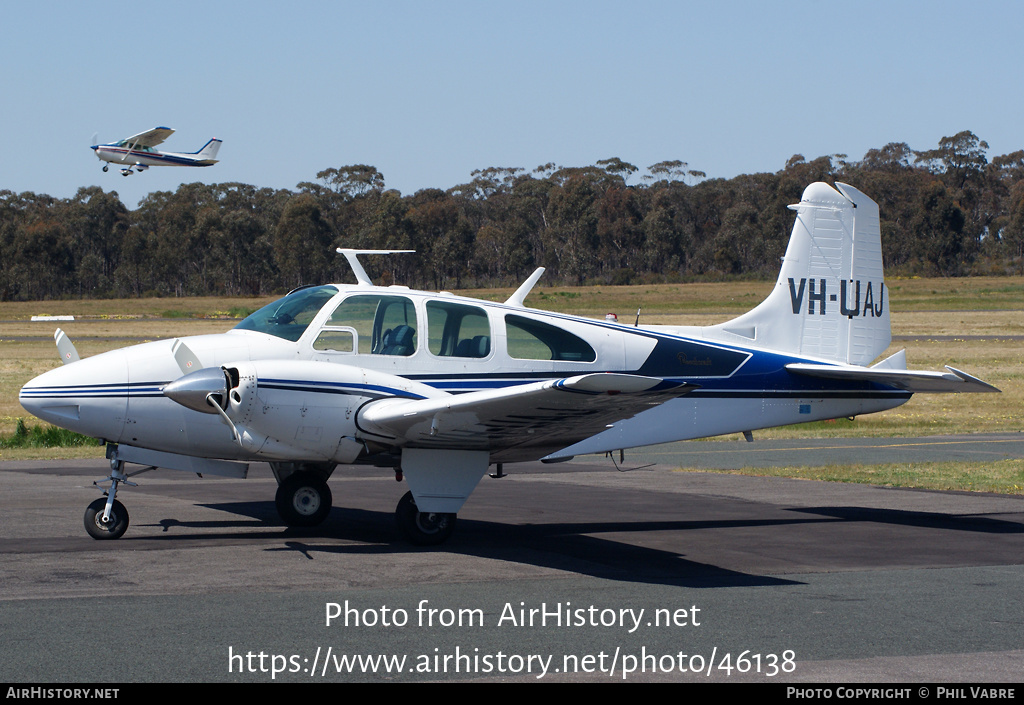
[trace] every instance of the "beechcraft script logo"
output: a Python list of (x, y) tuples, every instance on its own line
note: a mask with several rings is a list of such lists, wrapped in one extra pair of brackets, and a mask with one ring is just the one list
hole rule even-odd
[[(794, 278), (788, 278), (793, 314), (800, 314), (805, 295), (807, 300), (807, 315), (815, 315), (817, 303), (817, 315), (826, 315), (828, 303), (839, 303), (839, 314), (852, 318), (857, 316), (868, 317), (881, 317), (884, 312), (884, 302), (885, 288), (883, 282), (879, 282), (876, 288), (872, 282), (868, 281), (862, 295), (862, 280), (839, 280), (839, 294), (827, 292), (827, 279), (811, 279), (801, 278), (798, 286)], [(877, 290), (877, 303), (875, 299)]]

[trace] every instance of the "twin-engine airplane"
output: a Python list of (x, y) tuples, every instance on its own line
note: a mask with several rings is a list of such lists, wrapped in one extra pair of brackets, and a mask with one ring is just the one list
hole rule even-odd
[(889, 297), (883, 279), (877, 204), (851, 185), (814, 183), (804, 191), (776, 287), (763, 303), (733, 321), (708, 327), (629, 326), (526, 308), (524, 300), (544, 270), (537, 270), (504, 304), (372, 284), (356, 256), (374, 251), (341, 250), (354, 270), (358, 284), (302, 287), (251, 315), (227, 333), (145, 343), (81, 360), (61, 330), (55, 337), (65, 365), (35, 378), (21, 389), (20, 401), (29, 412), (56, 425), (105, 440), (112, 470), (105, 496), (88, 505), (84, 527), (95, 538), (118, 538), (128, 527), (128, 513), (115, 497), (121, 484), (131, 485), (125, 464), (245, 477), (249, 461), (269, 461), (278, 482), (276, 505), (285, 524), (313, 526), (325, 519), (333, 501), (327, 482), (337, 466), (361, 463), (391, 468), (410, 485), (395, 512), (401, 532), (415, 544), (440, 544), (451, 534), (460, 508), (493, 464), (500, 478), (504, 463), (535, 460), (555, 462), (578, 455), (881, 411), (899, 406), (917, 392), (996, 392), (995, 388), (953, 367), (941, 372), (907, 370), (903, 351), (867, 367), (890, 343)]
[[(183, 153), (161, 152), (153, 148), (165, 141), (175, 131), (167, 127), (157, 127), (111, 144), (98, 144), (91, 147), (101, 161), (124, 165), (121, 170), (122, 175), (127, 176), (133, 173), (133, 167), (140, 172), (152, 166), (187, 166), (196, 167), (211, 166), (217, 162), (216, 156), (223, 140), (211, 139), (198, 151), (193, 153)], [(104, 164), (102, 168), (104, 172), (108, 171), (110, 165)]]

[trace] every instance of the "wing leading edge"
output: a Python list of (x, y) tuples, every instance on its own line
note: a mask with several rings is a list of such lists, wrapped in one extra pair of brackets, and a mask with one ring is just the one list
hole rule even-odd
[(362, 431), (379, 437), (383, 441), (410, 448), (459, 448), (491, 451), (492, 461), (511, 461), (529, 448), (528, 457), (536, 457), (538, 449), (558, 450), (605, 430), (608, 425), (694, 390), (695, 385), (642, 376), (610, 373), (596, 373), (586, 375), (438, 398), (413, 400), (388, 399), (371, 402), (359, 411), (357, 423)]

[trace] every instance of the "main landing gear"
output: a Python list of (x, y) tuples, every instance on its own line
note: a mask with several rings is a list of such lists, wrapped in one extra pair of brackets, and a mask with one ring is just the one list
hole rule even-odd
[(457, 515), (453, 513), (420, 512), (411, 491), (405, 494), (398, 503), (395, 514), (397, 523), (400, 531), (405, 538), (415, 545), (426, 546), (438, 545), (446, 541), (454, 531)]
[[(318, 466), (301, 465), (280, 481), (275, 498), (276, 508), (283, 522), (289, 527), (312, 527), (320, 525), (327, 517), (332, 507), (332, 496), (325, 475), (329, 476), (330, 471)], [(456, 513), (419, 512), (412, 492), (407, 492), (398, 503), (395, 514), (397, 524), (402, 536), (415, 545), (430, 546), (441, 544), (452, 535), (456, 522)], [(275, 472), (279, 477), (290, 466), (276, 463)]]
[(275, 499), (277, 511), (286, 525), (296, 527), (308, 527), (317, 526), (325, 520), (332, 508), (332, 495), (326, 481), (314, 472), (299, 471), (290, 475), (281, 482), (278, 488)]

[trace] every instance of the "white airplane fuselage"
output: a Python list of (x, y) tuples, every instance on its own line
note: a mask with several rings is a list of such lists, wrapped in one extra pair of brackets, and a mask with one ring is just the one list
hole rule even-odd
[(199, 157), (195, 154), (166, 152), (142, 148), (131, 148), (112, 145), (94, 145), (92, 149), (100, 160), (123, 166), (131, 166), (147, 168), (153, 166), (179, 166), (195, 167), (212, 166), (218, 160)]
[[(604, 432), (571, 447), (559, 446), (557, 439), (519, 449), (496, 449), (492, 462), (569, 456), (874, 412), (896, 407), (911, 397), (906, 391), (869, 383), (824, 381), (789, 373), (786, 364), (821, 361), (705, 340), (708, 328), (656, 330), (505, 306), (491, 302), (391, 288), (340, 285), (295, 342), (265, 333), (243, 329), (182, 339), (206, 368), (252, 363), (259, 379), (259, 406), (291, 407), (295, 413), (261, 410), (238, 422), (252, 433), (248, 443), (236, 443), (228, 426), (215, 417), (185, 407), (164, 396), (162, 389), (182, 374), (171, 352), (172, 341), (157, 341), (108, 352), (44, 373), (22, 389), (20, 402), (36, 416), (57, 425), (112, 442), (175, 453), (226, 459), (354, 462), (353, 448), (374, 438), (350, 422), (361, 404), (389, 395), (426, 397), (472, 392), (596, 372), (627, 373), (697, 384), (694, 392), (617, 423)], [(339, 327), (327, 319), (349, 297), (402, 298), (417, 315), (416, 330), (428, 331), (428, 305), (458, 304), (486, 313), (491, 342), (484, 358), (435, 355), (421, 338), (410, 355), (391, 355), (369, 352), (316, 349), (316, 341)], [(507, 315), (545, 323), (584, 341), (594, 350), (593, 361), (517, 359), (508, 352)], [(304, 368), (305, 380), (287, 378), (293, 361), (324, 363)], [(338, 447), (342, 436), (356, 443)]]

